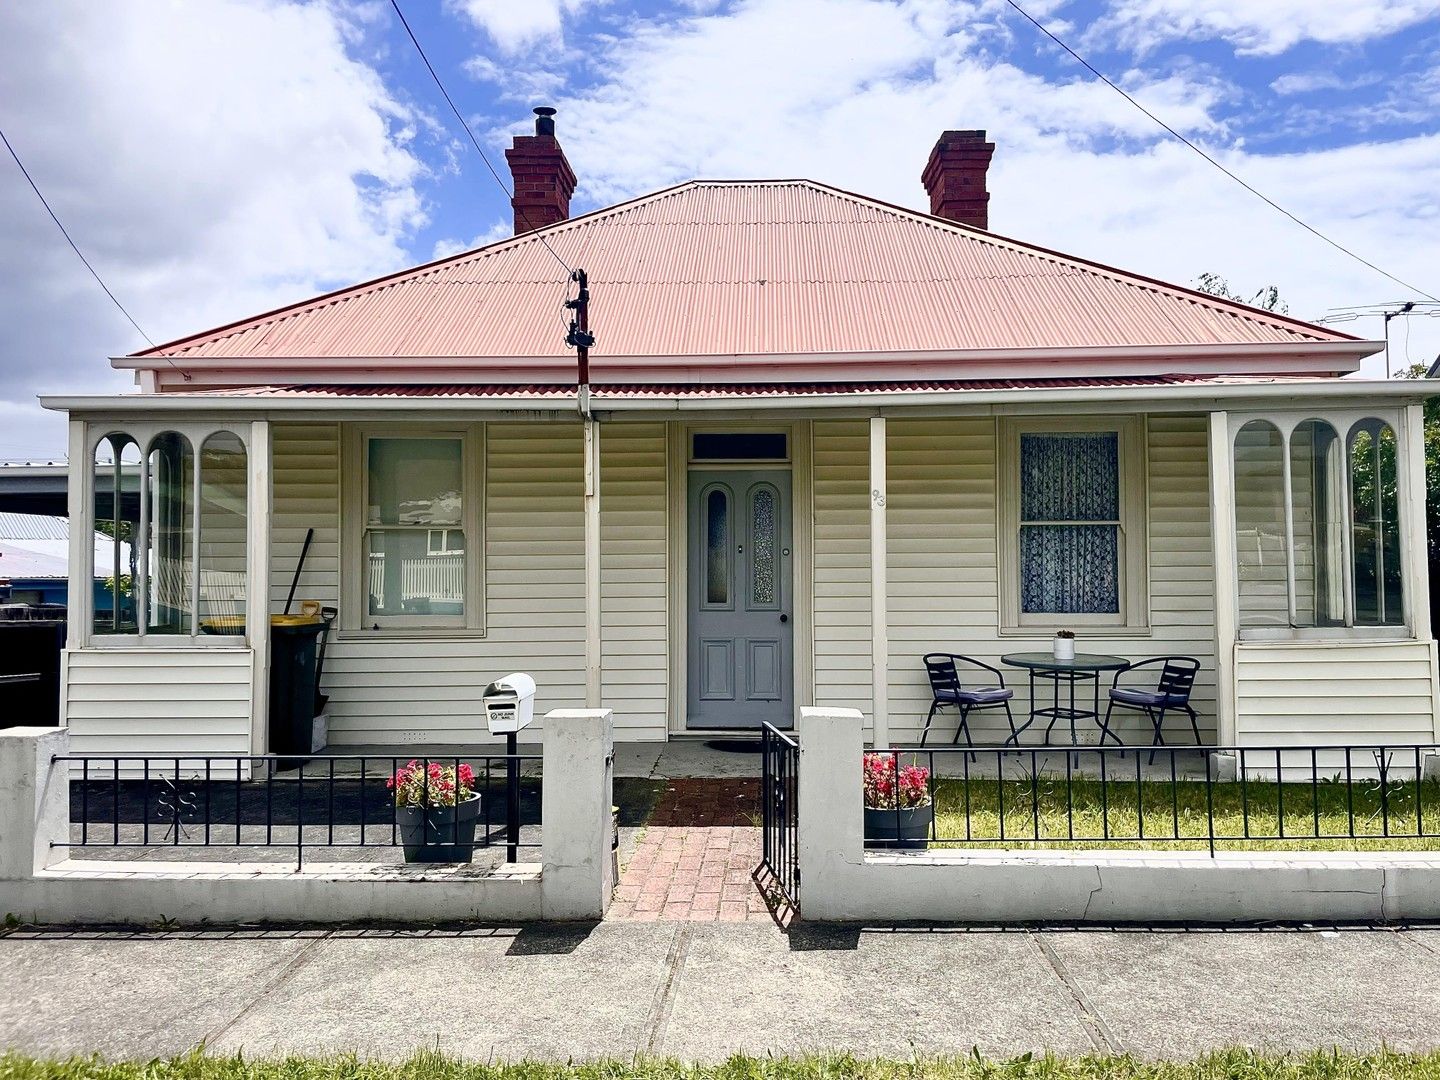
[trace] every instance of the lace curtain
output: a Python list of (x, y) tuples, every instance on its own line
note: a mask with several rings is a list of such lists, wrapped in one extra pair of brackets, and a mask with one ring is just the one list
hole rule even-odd
[(1021, 610), (1025, 613), (1115, 614), (1119, 612), (1119, 437), (1117, 432), (1071, 432), (1050, 434), (1022, 434), (1020, 441), (1021, 505), (1019, 547)]

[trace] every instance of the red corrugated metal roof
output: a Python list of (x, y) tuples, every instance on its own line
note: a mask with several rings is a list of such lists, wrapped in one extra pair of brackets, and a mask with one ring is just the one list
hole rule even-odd
[[(591, 386), (594, 394), (602, 398), (625, 398), (815, 396), (868, 393), (882, 394), (1047, 389), (1101, 389), (1142, 388), (1187, 385), (1257, 385), (1288, 381), (1286, 376), (1198, 375), (1173, 375), (1035, 379), (940, 380), (870, 383), (670, 384), (623, 384)], [(571, 398), (577, 393), (574, 384), (404, 384), (382, 385), (360, 384), (299, 384), (279, 386), (253, 386), (184, 392), (184, 396), (343, 399), (403, 399), (529, 397)]]
[[(774, 354), (895, 353), (1035, 348), (1279, 344), (1356, 340), (1347, 335), (1130, 274), (803, 180), (688, 183), (541, 230), (559, 256), (589, 272), (597, 357), (761, 356)], [(568, 356), (559, 322), (567, 288), (562, 269), (531, 233), (139, 353), (140, 357), (184, 357), (200, 368), (205, 358), (255, 359), (476, 357), (479, 369), (492, 359)]]

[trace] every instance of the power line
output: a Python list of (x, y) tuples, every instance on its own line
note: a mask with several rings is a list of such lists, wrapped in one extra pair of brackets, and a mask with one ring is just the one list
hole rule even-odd
[(0, 140), (8, 151), (31, 188), (71, 248), (115, 306), (153, 349), (155, 343), (145, 332), (111, 290), (80, 249), (53, 209), (4, 133), (0, 129)]
[[(443, 83), (407, 20), (397, 0), (390, 0), (392, 7), (439, 90), (498, 186), (513, 201), (514, 196), (492, 164), (472, 130)], [(527, 230), (533, 232), (547, 250), (565, 269), (567, 273), (573, 275), (574, 270), (553, 248), (543, 234), (539, 233), (526, 215), (522, 206), (515, 204), (515, 209)]]
[(1104, 74), (1027, 12), (1016, 0), (1006, 0), (1007, 4), (1101, 81), (1118, 93), (1150, 119), (1221, 172), (1271, 207), (1318, 238), (1346, 255), (1401, 286), (1430, 299), (1440, 301), (1438, 297), (1405, 281), (1383, 269), (1318, 230), (1258, 190), (1211, 156), (1199, 146), (1161, 119)]

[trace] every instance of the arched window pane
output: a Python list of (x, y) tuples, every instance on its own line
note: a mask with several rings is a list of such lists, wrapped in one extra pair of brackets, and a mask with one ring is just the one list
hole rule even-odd
[(716, 487), (708, 493), (705, 504), (706, 518), (706, 604), (725, 605), (730, 602), (729, 516), (729, 502), (726, 490)]
[(1234, 446), (1234, 477), (1239, 614), (1240, 628), (1285, 627), (1289, 622), (1284, 512), (1283, 440), (1276, 426), (1263, 421), (1250, 421), (1237, 433)]
[(144, 590), (147, 634), (191, 634), (194, 628), (191, 579), (194, 569), (194, 455), (189, 441), (182, 435), (166, 431), (152, 442), (146, 466), (148, 497), (148, 534), (146, 548), (147, 579)]
[(227, 431), (207, 437), (202, 448), (200, 469), (199, 616), (202, 632), (235, 634), (243, 632), (246, 596), (247, 508), (247, 473), (245, 448), (239, 437)]
[(1342, 445), (1333, 427), (1322, 420), (1306, 420), (1296, 426), (1290, 438), (1291, 491), (1295, 601), (1295, 627), (1340, 626), (1345, 625), (1344, 514), (1345, 469)]
[(1352, 542), (1356, 625), (1397, 625), (1403, 623), (1403, 604), (1398, 513), (1396, 443), (1393, 429), (1379, 420), (1366, 420), (1353, 427), (1350, 437), (1350, 464), (1353, 525)]
[(94, 624), (95, 632), (103, 634), (134, 634), (138, 632), (136, 604), (137, 542), (139, 535), (139, 497), (140, 451), (135, 441), (122, 433), (112, 433), (100, 439), (96, 447), (94, 465)]

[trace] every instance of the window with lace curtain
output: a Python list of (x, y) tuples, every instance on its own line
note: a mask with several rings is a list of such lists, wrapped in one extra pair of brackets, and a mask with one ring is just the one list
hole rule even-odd
[(1143, 431), (1137, 418), (1039, 421), (1015, 420), (1002, 423), (1000, 494), (1001, 518), (1002, 628), (1018, 632), (1097, 626), (1142, 630), (1146, 626)]

